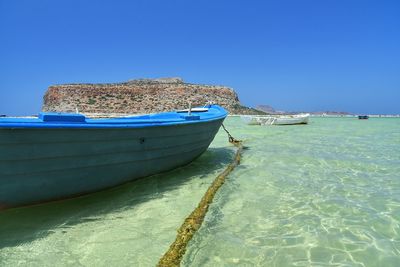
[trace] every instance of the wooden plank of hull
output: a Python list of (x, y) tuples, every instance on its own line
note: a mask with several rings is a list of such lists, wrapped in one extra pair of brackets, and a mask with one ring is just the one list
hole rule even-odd
[[(17, 206), (71, 197), (97, 191), (136, 179), (169, 170), (188, 163), (204, 152), (212, 141), (223, 120), (219, 120), (195, 124), (187, 124), (175, 126), (165, 126), (136, 129), (14, 129), (0, 129), (1, 141), (0, 146), (2, 153), (0, 160), (0, 206), (5, 207)], [(19, 140), (14, 136), (19, 136), (24, 138), (20, 144), (15, 142)]]
[(1, 151), (7, 151), (7, 153), (0, 154), (0, 166), (2, 162), (9, 164), (15, 161), (32, 160), (36, 160), (72, 157), (81, 157), (95, 155), (135, 152), (151, 151), (161, 149), (167, 149), (179, 145), (189, 145), (194, 142), (199, 142), (210, 138), (209, 130), (206, 132), (200, 132), (190, 135), (179, 135), (179, 143), (176, 143), (176, 137), (167, 137), (163, 138), (157, 137), (142, 137), (138, 136), (125, 140), (106, 140), (96, 141), (55, 143), (27, 144), (0, 144)]

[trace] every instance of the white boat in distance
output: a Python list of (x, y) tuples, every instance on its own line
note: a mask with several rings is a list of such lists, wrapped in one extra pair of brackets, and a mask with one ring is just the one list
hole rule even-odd
[(298, 114), (294, 115), (261, 115), (263, 116), (255, 115), (257, 116), (251, 115), (247, 115), (241, 116), (241, 118), (246, 124), (251, 125), (287, 125), (302, 124), (306, 124), (308, 123), (310, 114)]

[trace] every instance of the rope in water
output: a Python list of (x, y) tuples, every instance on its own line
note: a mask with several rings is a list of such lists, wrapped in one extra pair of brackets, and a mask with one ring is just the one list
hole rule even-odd
[(242, 148), (242, 142), (232, 137), (232, 135), (228, 132), (222, 123), (223, 128), (228, 135), (229, 141), (237, 147), (237, 151), (233, 160), (222, 173), (218, 175), (208, 189), (198, 205), (186, 219), (178, 230), (177, 237), (168, 250), (159, 261), (157, 266), (179, 266), (182, 259), (186, 251), (187, 244), (191, 240), (193, 236), (201, 226), (209, 207), (212, 202), (215, 195), (218, 190), (223, 184), (227, 175), (240, 163)]
[(225, 127), (222, 123), (223, 130), (227, 133), (229, 142), (235, 145), (241, 143), (241, 141), (234, 138), (230, 133)]

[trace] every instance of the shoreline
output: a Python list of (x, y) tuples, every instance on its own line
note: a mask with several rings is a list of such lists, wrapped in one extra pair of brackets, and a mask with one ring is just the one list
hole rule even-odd
[[(125, 117), (140, 116), (152, 114), (158, 114), (156, 113), (119, 113), (78, 113), (83, 115), (88, 118), (98, 119), (103, 118), (112, 118)], [(310, 117), (331, 118), (355, 118), (359, 115), (336, 115), (310, 114)], [(371, 118), (400, 118), (400, 114), (391, 115), (375, 114), (365, 114)], [(236, 114), (228, 114), (228, 117), (252, 116), (283, 116), (287, 114), (272, 114), (258, 115)], [(16, 116), (12, 116), (2, 115), (0, 118), (33, 118), (38, 117), (38, 115)]]

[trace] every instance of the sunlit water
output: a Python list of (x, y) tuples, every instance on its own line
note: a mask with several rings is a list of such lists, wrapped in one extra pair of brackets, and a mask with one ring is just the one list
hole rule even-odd
[[(365, 121), (352, 118), (312, 118), (309, 125), (299, 126), (276, 126), (264, 127), (243, 125), (239, 118), (231, 117), (224, 123), (235, 137), (245, 140), (247, 148), (244, 152), (241, 165), (235, 169), (218, 193), (201, 228), (190, 243), (182, 266), (400, 266), (400, 119), (390, 118), (373, 118)], [(195, 207), (214, 178), (232, 159), (235, 150), (227, 142), (225, 133), (220, 131), (209, 150), (191, 164), (168, 173), (146, 178), (111, 190), (80, 198), (43, 205), (0, 212), (0, 266), (154, 266), (175, 238), (176, 230), (185, 218)]]

